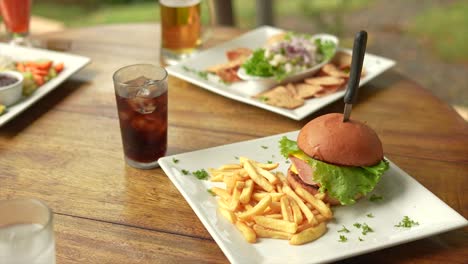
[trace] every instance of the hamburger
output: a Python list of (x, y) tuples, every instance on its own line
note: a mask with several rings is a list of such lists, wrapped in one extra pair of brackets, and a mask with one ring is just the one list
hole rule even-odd
[(321, 116), (308, 122), (300, 131), (296, 142), (285, 137), (280, 140), (281, 154), (290, 160), (291, 164), (288, 170), (287, 179), (294, 189), (299, 185), (312, 194), (325, 193), (325, 199), (332, 205), (347, 205), (355, 203), (357, 199), (371, 192), (379, 181), (382, 175), (389, 167), (388, 161), (384, 160), (382, 144), (374, 130), (365, 124), (355, 120), (343, 121), (343, 114), (334, 113)]

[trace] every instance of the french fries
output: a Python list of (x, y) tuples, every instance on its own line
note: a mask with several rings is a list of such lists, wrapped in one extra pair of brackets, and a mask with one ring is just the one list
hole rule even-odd
[(297, 225), (296, 223), (284, 220), (270, 218), (263, 216), (256, 216), (255, 215), (254, 220), (258, 225), (264, 226), (263, 227), (275, 230), (293, 234), (297, 231)]
[(235, 224), (238, 229), (239, 229), (246, 240), (247, 242), (251, 243), (255, 243), (256, 241), (256, 234), (253, 229), (248, 226), (244, 223), (240, 221), (237, 221)]
[(256, 233), (258, 237), (271, 238), (281, 239), (288, 240), (293, 236), (292, 234), (285, 232), (268, 229), (262, 226), (255, 224), (253, 227), (253, 228)]
[(227, 164), (215, 169), (208, 169), (212, 182), (225, 182), (226, 189), (215, 187), (210, 189), (218, 199), (218, 208), (219, 214), (235, 225), (247, 242), (256, 243), (259, 238), (270, 238), (288, 240), (290, 245), (300, 245), (317, 239), (327, 231), (326, 222), (334, 217), (329, 205), (322, 201), (323, 195), (312, 195), (300, 187), (293, 190), (282, 173), (271, 171), (278, 167), (278, 163), (265, 164), (243, 157), (239, 157), (239, 164)]
[(325, 233), (327, 229), (326, 224), (323, 222), (318, 225), (314, 227), (311, 227), (300, 232), (300, 233), (293, 235), (289, 241), (290, 245), (299, 245), (307, 243), (317, 239)]
[(327, 218), (331, 218), (332, 217), (332, 213), (329, 207), (321, 200), (316, 198), (311, 194), (305, 190), (301, 187), (297, 187), (295, 191), (300, 196), (314, 207), (320, 212), (320, 214)]

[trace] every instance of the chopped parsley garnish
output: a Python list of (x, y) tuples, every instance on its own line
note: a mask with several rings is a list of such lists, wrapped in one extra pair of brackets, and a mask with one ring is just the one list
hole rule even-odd
[(263, 102), (266, 102), (270, 99), (268, 97), (264, 96), (260, 96), (258, 99)]
[(370, 218), (374, 218), (373, 214), (371, 213), (367, 214), (366, 216)]
[(340, 235), (340, 240), (337, 241), (342, 242), (346, 242), (348, 240), (346, 236), (342, 235)]
[(365, 241), (360, 237), (358, 237), (359, 241)]
[(288, 160), (286, 160), (285, 163), (288, 164), (291, 162)]
[(183, 168), (181, 172), (183, 173), (181, 174), (188, 175), (189, 173), (189, 171), (184, 169)]
[(180, 161), (178, 159), (174, 158), (172, 159), (173, 163), (178, 163)]
[(212, 196), (216, 196), (216, 195), (211, 189), (207, 189), (207, 192), (211, 194)]
[(208, 72), (202, 71), (198, 71), (197, 74), (199, 77), (205, 80), (208, 80)]
[(373, 193), (369, 199), (369, 201), (374, 202), (380, 201), (383, 200), (383, 196), (378, 195), (374, 194)]
[(354, 223), (353, 226), (357, 228), (361, 228), (361, 224), (359, 223)]
[(268, 149), (268, 146), (261, 145), (263, 146), (260, 146), (264, 149)]
[(238, 156), (234, 156), (234, 157), (237, 161), (239, 158)]
[(270, 161), (267, 161), (268, 164), (272, 164), (273, 162), (269, 160)]
[(337, 231), (338, 232), (342, 232), (349, 233), (350, 232), (343, 224), (342, 228), (343, 227), (342, 229)]
[(184, 65), (184, 66), (181, 67), (185, 70), (185, 71), (193, 73), (197, 75), (201, 78), (205, 80), (209, 80), (208, 79), (209, 72), (203, 71), (199, 71), (196, 69), (188, 67)]
[(404, 216), (403, 220), (397, 225), (395, 225), (395, 227), (399, 227), (410, 228), (416, 225), (419, 225), (419, 223), (412, 220), (407, 216)]
[(197, 179), (202, 180), (206, 180), (210, 177), (209, 176), (205, 169), (201, 169), (193, 172), (192, 173)]
[(362, 225), (362, 233), (363, 235), (367, 235), (367, 233), (372, 232), (374, 232), (372, 228), (365, 223)]

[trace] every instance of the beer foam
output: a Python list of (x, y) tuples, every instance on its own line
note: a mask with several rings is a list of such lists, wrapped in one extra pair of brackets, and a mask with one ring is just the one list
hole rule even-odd
[(193, 6), (200, 3), (202, 1), (200, 0), (159, 0), (160, 4), (169, 7), (188, 7)]

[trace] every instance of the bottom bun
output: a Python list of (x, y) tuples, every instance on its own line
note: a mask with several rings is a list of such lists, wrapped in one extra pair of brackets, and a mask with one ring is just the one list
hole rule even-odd
[[(319, 193), (319, 187), (315, 185), (310, 185), (303, 182), (298, 175), (293, 172), (289, 169), (288, 172), (287, 179), (292, 188), (295, 189), (300, 186), (301, 187), (313, 195)], [(337, 199), (330, 197), (326, 192), (326, 195), (324, 199), (324, 202), (329, 203), (333, 206), (340, 205), (342, 204)]]

